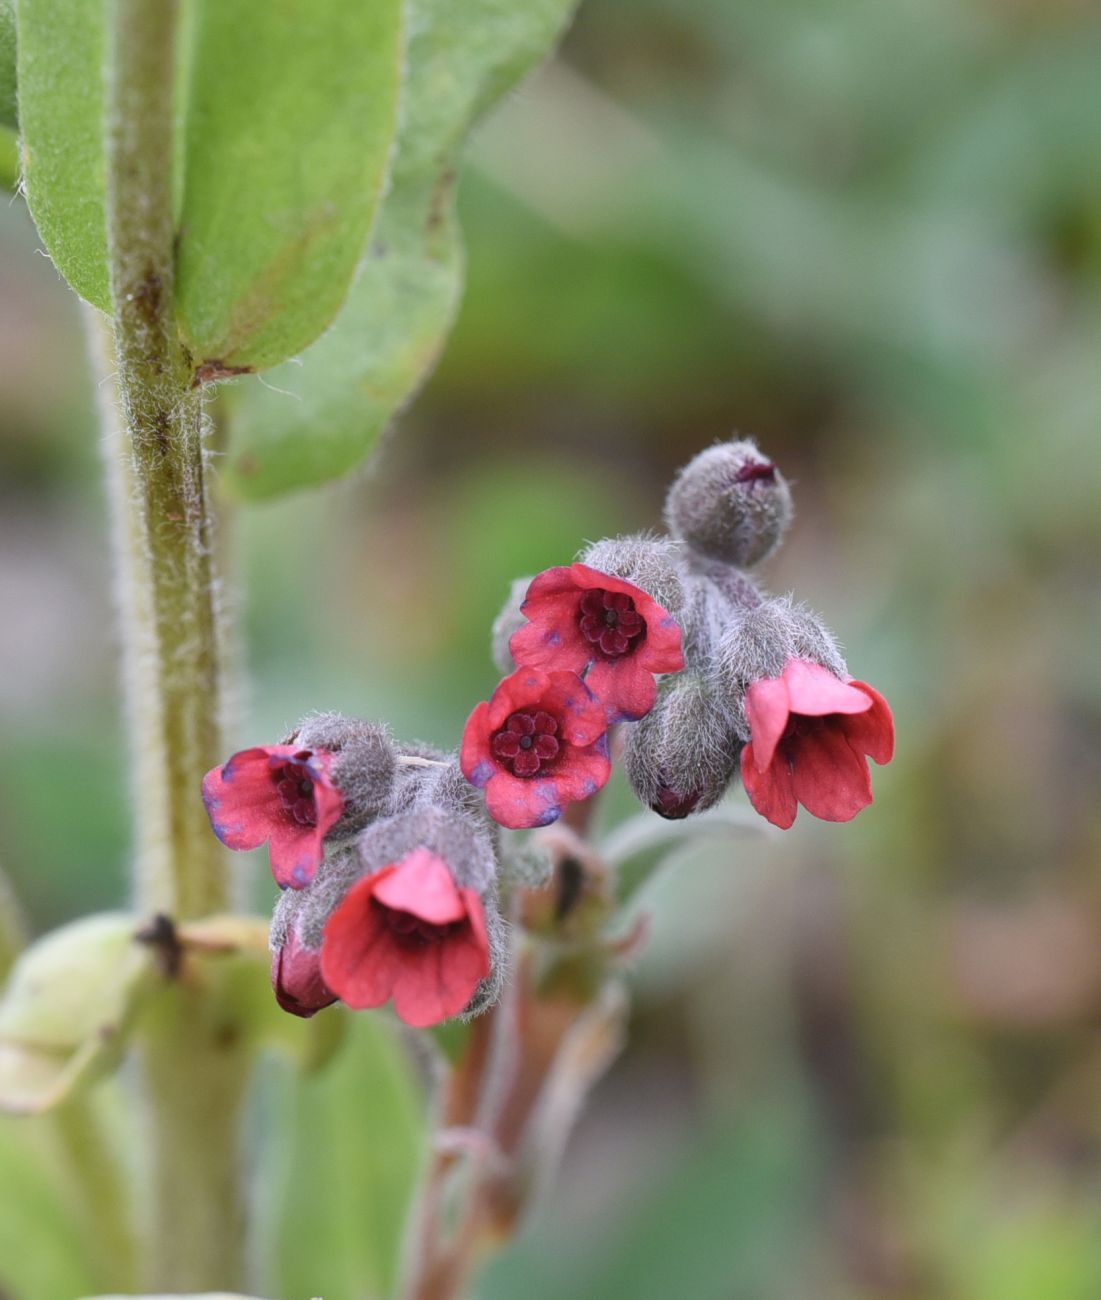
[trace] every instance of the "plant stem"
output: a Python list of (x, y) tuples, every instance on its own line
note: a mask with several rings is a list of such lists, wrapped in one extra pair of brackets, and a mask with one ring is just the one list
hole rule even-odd
[[(122, 621), (136, 824), (134, 892), (137, 907), (183, 921), (226, 909), (230, 901), (229, 874), (199, 798), (202, 775), (222, 757), (220, 735), (223, 647), (217, 618), (211, 516), (204, 478), (201, 405), (191, 360), (175, 326), (172, 184), (172, 113), (178, 10), (177, 0), (109, 0), (107, 49), (107, 233), (113, 312), (113, 367), (102, 344), (93, 349), (116, 391), (102, 393)], [(141, 1053), (151, 1163), (148, 1282), (156, 1290), (239, 1290), (242, 1280), (244, 1251), (238, 1123), (247, 1075), (247, 1053), (217, 1033), (200, 984), (186, 978), (186, 970), (144, 1032)]]
[(137, 793), (137, 905), (183, 921), (225, 908), (228, 903), (228, 875), (198, 795), (202, 775), (221, 757), (220, 722), (222, 688), (211, 523), (205, 491), (199, 390), (192, 387), (193, 365), (177, 334), (173, 314), (173, 230), (171, 188), (172, 100), (177, 6), (173, 0), (115, 0), (110, 7), (109, 71), (108, 232), (117, 374), (130, 448), (119, 491), (126, 517), (115, 530), (122, 554), (127, 669)]

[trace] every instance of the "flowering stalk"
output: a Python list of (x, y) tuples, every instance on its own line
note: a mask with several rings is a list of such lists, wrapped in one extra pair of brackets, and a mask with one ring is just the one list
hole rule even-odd
[[(192, 386), (192, 362), (175, 328), (171, 156), (177, 6), (174, 1), (114, 0), (108, 9), (107, 64), (108, 79), (107, 226), (113, 314), (114, 370), (125, 429), (123, 437), (104, 397), (120, 598), (136, 824), (134, 890), (137, 907), (183, 921), (226, 908), (228, 873), (197, 794), (203, 775), (220, 752), (221, 660), (215, 601), (210, 510), (204, 486), (200, 394)], [(214, 1041), (195, 988), (182, 981), (173, 999), (171, 1028), (151, 1034), (143, 1048), (143, 1064), (152, 1164), (150, 1280), (159, 1288), (177, 1290), (236, 1287), (243, 1271), (237, 1121), (245, 1079), (244, 1057)]]

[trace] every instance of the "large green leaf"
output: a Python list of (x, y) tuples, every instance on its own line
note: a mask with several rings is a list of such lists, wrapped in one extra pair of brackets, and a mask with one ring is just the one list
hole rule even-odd
[(66, 1193), (64, 1177), (46, 1123), (0, 1117), (0, 1294), (7, 1300), (69, 1300), (96, 1283), (91, 1258)]
[(185, 133), (184, 188), (177, 269), (181, 331), (198, 365), (263, 368), (292, 356), (312, 342), (332, 320), (346, 294), (374, 217), (396, 129), (401, 66), (402, 0), (332, 0), (319, 8), (313, 0), (196, 0), (195, 35)]
[(300, 365), (285, 365), (272, 372), (269, 386), (252, 379), (237, 393), (233, 442), (227, 477), (240, 494), (259, 499), (338, 477), (364, 459), (395, 412), (431, 369), (450, 326), (461, 289), (462, 255), (454, 208), (454, 182), (460, 147), (474, 120), (545, 53), (564, 26), (576, 0), (413, 0), (402, 127), (391, 182), (363, 267), (333, 328), (306, 352)]
[(58, 270), (78, 294), (105, 311), (110, 305), (106, 250), (103, 118), (104, 0), (17, 0), (19, 109), (23, 175), (27, 200), (41, 237)]
[(355, 1014), (345, 1045), (326, 1068), (309, 1076), (272, 1069), (265, 1072), (267, 1091), (263, 1098), (260, 1184), (265, 1190), (261, 1251), (275, 1275), (265, 1281), (265, 1289), (282, 1296), (323, 1296), (328, 1300), (351, 1300), (391, 1294), (406, 1211), (421, 1158), (425, 1117), (420, 1091), (393, 1024), (380, 1014)]
[(16, 30), (13, 0), (0, 0), (0, 124), (13, 127), (17, 121), (16, 74)]

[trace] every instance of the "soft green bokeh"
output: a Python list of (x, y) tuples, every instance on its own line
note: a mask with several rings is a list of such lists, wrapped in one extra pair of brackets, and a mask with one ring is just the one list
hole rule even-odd
[[(566, 560), (587, 537), (659, 524), (663, 486), (678, 463), (733, 428), (756, 435), (796, 483), (797, 523), (766, 579), (817, 607), (843, 638), (851, 670), (884, 691), (898, 718), (898, 757), (873, 775), (877, 802), (846, 827), (799, 819), (790, 833), (736, 839), (722, 854), (684, 859), (659, 892), (663, 915), (637, 976), (631, 1047), (589, 1105), (554, 1190), (521, 1240), (486, 1273), (482, 1299), (638, 1300), (650, 1285), (693, 1300), (1083, 1300), (1101, 1293), (1101, 1065), (1095, 1037), (1101, 1002), (1101, 657), (1101, 446), (1101, 23), (1088, 5), (907, 0), (588, 0), (560, 58), (482, 128), (458, 200), (468, 253), (468, 291), (440, 368), (365, 475), (336, 488), (244, 510), (228, 541), (243, 579), (250, 678), (231, 742), (263, 742), (311, 707), (386, 715), (400, 734), (454, 745), (468, 710), (494, 686), (487, 627), (511, 577)], [(92, 413), (69, 304), (17, 208), (0, 210), (0, 347), (4, 622), (0, 629), (0, 855), (38, 926), (122, 899), (127, 847), (124, 780)], [(266, 1123), (264, 1155), (286, 1159), (286, 1133)], [(251, 867), (265, 907), (271, 890), (259, 858)]]

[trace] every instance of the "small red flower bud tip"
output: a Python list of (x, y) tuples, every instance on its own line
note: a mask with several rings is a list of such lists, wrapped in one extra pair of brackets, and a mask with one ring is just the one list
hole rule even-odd
[(483, 905), (476, 891), (458, 887), (445, 860), (422, 846), (355, 883), (326, 921), (321, 950), (321, 973), (328, 986), (351, 1008), (377, 1008), (392, 999), (397, 1016), (409, 1025), (420, 1027), (436, 1024), (460, 1013), (472, 999), (479, 984), (491, 971)]
[(684, 667), (680, 629), (674, 617), (638, 586), (580, 563), (548, 569), (533, 579), (521, 609), (529, 621), (511, 636), (509, 649), (518, 666), (582, 674), (587, 667), (586, 685), (604, 705), (609, 722), (639, 719), (651, 710), (657, 697), (654, 674), (680, 671)]
[(292, 927), (281, 949), (272, 955), (271, 980), (276, 999), (282, 1009), (299, 1017), (308, 1018), (338, 999), (325, 983), (321, 973), (320, 952), (307, 947)]
[(873, 800), (866, 756), (883, 765), (893, 756), (894, 732), (892, 715), (884, 698), (867, 684), (855, 680), (843, 681), (816, 663), (789, 658), (779, 678), (764, 678), (750, 684), (745, 693), (745, 708), (752, 735), (741, 756), (742, 781), (753, 807), (771, 823), (786, 830), (794, 821), (799, 803), (820, 820), (848, 821)]
[(272, 874), (281, 888), (301, 888), (310, 883), (323, 857), (323, 840), (343, 811), (343, 798), (330, 776), (334, 756), (323, 749), (305, 749), (292, 745), (254, 747), (234, 754), (224, 765), (207, 773), (202, 784), (203, 800), (215, 834), (231, 850), (250, 850), (268, 841)]
[(698, 804), (701, 796), (699, 791), (691, 791), (683, 795), (669, 786), (662, 786), (650, 806), (652, 810), (667, 820), (677, 820), (686, 818), (694, 811)]
[(611, 769), (607, 745), (605, 708), (574, 672), (549, 672), (524, 667), (501, 681), (490, 700), (478, 705), (468, 719), (461, 742), (460, 765), (466, 779), (485, 791), (487, 811), (501, 825), (515, 829), (547, 825), (558, 818), (564, 804), (587, 799), (607, 782)]

